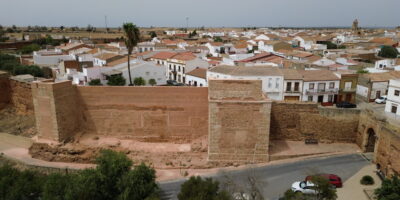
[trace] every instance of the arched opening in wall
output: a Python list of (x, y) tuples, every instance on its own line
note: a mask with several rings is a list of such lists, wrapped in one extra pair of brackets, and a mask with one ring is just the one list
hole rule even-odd
[(371, 128), (369, 128), (367, 132), (367, 137), (368, 137), (366, 145), (366, 152), (374, 152), (376, 140), (376, 137), (377, 139), (375, 131)]

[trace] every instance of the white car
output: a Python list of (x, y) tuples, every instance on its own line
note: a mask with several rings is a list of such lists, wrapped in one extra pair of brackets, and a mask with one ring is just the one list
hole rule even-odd
[(380, 97), (376, 99), (375, 98), (375, 103), (380, 104), (385, 104), (387, 99), (387, 96), (382, 96)]
[(315, 189), (315, 185), (311, 182), (307, 181), (298, 181), (293, 183), (291, 188), (293, 192), (300, 192), (304, 194), (317, 194), (317, 191)]

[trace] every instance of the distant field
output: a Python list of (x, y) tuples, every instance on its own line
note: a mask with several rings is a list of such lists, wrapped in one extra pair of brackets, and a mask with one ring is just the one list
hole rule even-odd
[(123, 36), (123, 34), (121, 33), (103, 33), (81, 32), (26, 32), (24, 33), (10, 33), (6, 35), (17, 38), (22, 38), (22, 36), (23, 34), (27, 35), (32, 34), (39, 34), (48, 35), (46, 34), (53, 35), (58, 35), (67, 37), (72, 38), (84, 37), (91, 38), (105, 38), (112, 39)]

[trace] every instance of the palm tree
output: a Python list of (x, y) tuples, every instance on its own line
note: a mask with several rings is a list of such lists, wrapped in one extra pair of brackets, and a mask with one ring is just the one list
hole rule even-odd
[(123, 26), (123, 28), (125, 36), (125, 43), (128, 50), (128, 64), (129, 84), (131, 86), (133, 85), (132, 82), (130, 67), (130, 56), (132, 52), (134, 47), (136, 46), (139, 41), (140, 37), (140, 32), (136, 25), (132, 23), (124, 23)]

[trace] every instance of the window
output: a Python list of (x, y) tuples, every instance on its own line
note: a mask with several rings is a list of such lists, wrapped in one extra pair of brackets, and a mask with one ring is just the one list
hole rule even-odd
[(314, 89), (314, 83), (310, 83), (309, 86), (310, 91), (312, 89)]
[(178, 68), (178, 72), (180, 72), (181, 67), (179, 65)]
[(333, 102), (333, 95), (328, 95), (328, 102)]
[(278, 78), (276, 78), (276, 83), (275, 88), (278, 89), (279, 87), (279, 83), (280, 79)]
[(286, 91), (289, 92), (291, 91), (291, 82), (287, 82)]
[(392, 113), (397, 113), (397, 105), (393, 105), (392, 103), (391, 112)]
[(299, 91), (299, 85), (300, 83), (299, 82), (295, 82), (294, 91), (297, 92)]
[(332, 89), (335, 87), (335, 83), (334, 82), (330, 82), (329, 84), (329, 88)]
[(351, 89), (352, 85), (352, 82), (345, 82), (345, 89)]
[(308, 101), (311, 102), (313, 101), (313, 96), (308, 96)]
[(148, 76), (150, 75), (150, 72), (147, 72), (145, 73), (147, 77)]
[(272, 86), (272, 78), (269, 78), (268, 81), (268, 88), (271, 88)]
[(394, 93), (395, 96), (399, 96), (400, 95), (400, 91), (399, 90), (395, 90)]
[(182, 67), (182, 73), (185, 73), (185, 69), (186, 68)]

